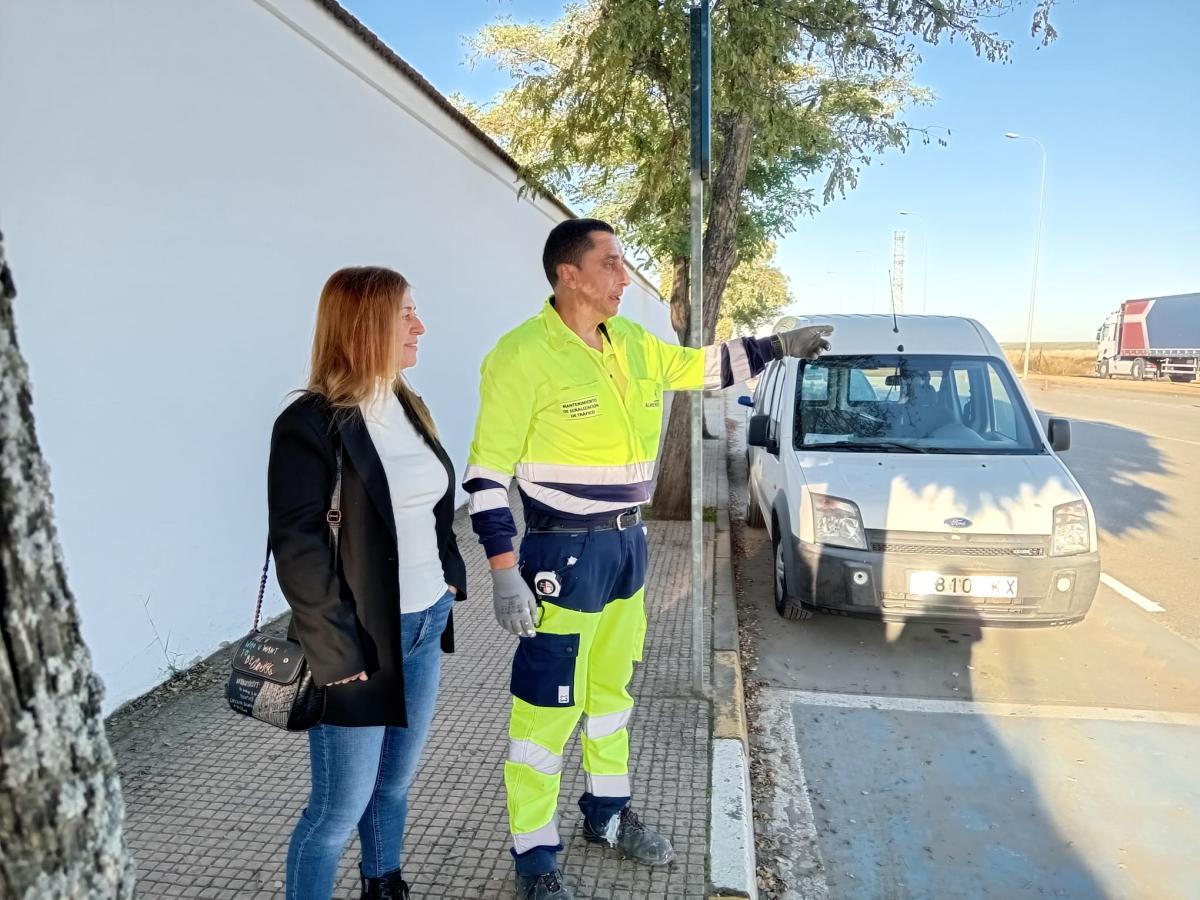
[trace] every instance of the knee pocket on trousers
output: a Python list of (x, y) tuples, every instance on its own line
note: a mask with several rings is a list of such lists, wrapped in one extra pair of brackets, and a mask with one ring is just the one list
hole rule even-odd
[(514, 656), (510, 690), (514, 696), (532, 705), (542, 707), (569, 707), (575, 704), (574, 682), (580, 642), (580, 634), (559, 634), (539, 632), (535, 637), (521, 638)]

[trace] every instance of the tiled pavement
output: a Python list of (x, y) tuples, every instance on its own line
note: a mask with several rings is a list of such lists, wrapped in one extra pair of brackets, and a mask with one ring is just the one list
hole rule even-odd
[[(280, 898), (287, 839), (305, 800), (308, 779), (305, 739), (229, 713), (222, 696), (227, 655), (220, 654), (165, 688), (113, 716), (108, 729), (121, 765), (127, 808), (127, 837), (138, 864), (140, 897)], [(645, 658), (635, 674), (633, 692), (638, 701), (631, 729), (631, 763), (636, 803), (647, 821), (662, 825), (674, 839), (678, 859), (666, 869), (645, 869), (582, 840), (575, 800), (584, 788), (577, 736), (568, 746), (560, 807), (564, 844), (563, 864), (584, 899), (601, 900), (703, 898), (706, 890), (710, 717), (709, 704), (691, 694), (690, 525), (652, 521), (647, 596), (649, 627)], [(512, 881), (502, 782), (502, 762), (506, 747), (508, 667), (514, 640), (498, 630), (491, 613), (486, 563), (461, 512), (457, 526), (469, 569), (470, 599), (456, 607), (457, 653), (446, 657), (437, 715), (411, 800), (404, 870), (416, 897), (496, 898), (512, 896)], [(345, 854), (336, 897), (357, 897), (357, 838)], [(706, 442), (706, 464), (717, 465), (716, 442)]]

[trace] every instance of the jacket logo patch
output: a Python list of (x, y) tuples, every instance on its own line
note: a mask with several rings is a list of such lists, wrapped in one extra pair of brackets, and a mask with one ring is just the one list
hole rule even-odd
[(566, 401), (561, 404), (562, 415), (570, 419), (579, 419), (595, 417), (598, 413), (600, 405), (598, 395)]
[(651, 409), (656, 409), (661, 408), (661, 401), (658, 397), (644, 402), (644, 408)]

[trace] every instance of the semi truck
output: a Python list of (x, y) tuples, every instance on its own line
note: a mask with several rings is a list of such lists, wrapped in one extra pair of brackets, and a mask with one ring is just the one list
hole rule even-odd
[(1189, 382), (1200, 378), (1200, 292), (1125, 301), (1105, 319), (1097, 334), (1096, 373), (1108, 379), (1115, 375), (1127, 375), (1137, 380), (1159, 378), (1182, 382)]

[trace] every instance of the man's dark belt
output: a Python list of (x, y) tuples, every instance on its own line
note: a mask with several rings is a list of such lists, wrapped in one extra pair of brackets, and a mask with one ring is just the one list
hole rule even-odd
[(643, 521), (640, 508), (635, 508), (609, 517), (570, 520), (539, 516), (530, 524), (527, 530), (532, 533), (551, 532), (574, 532), (616, 530), (621, 531), (640, 525)]

